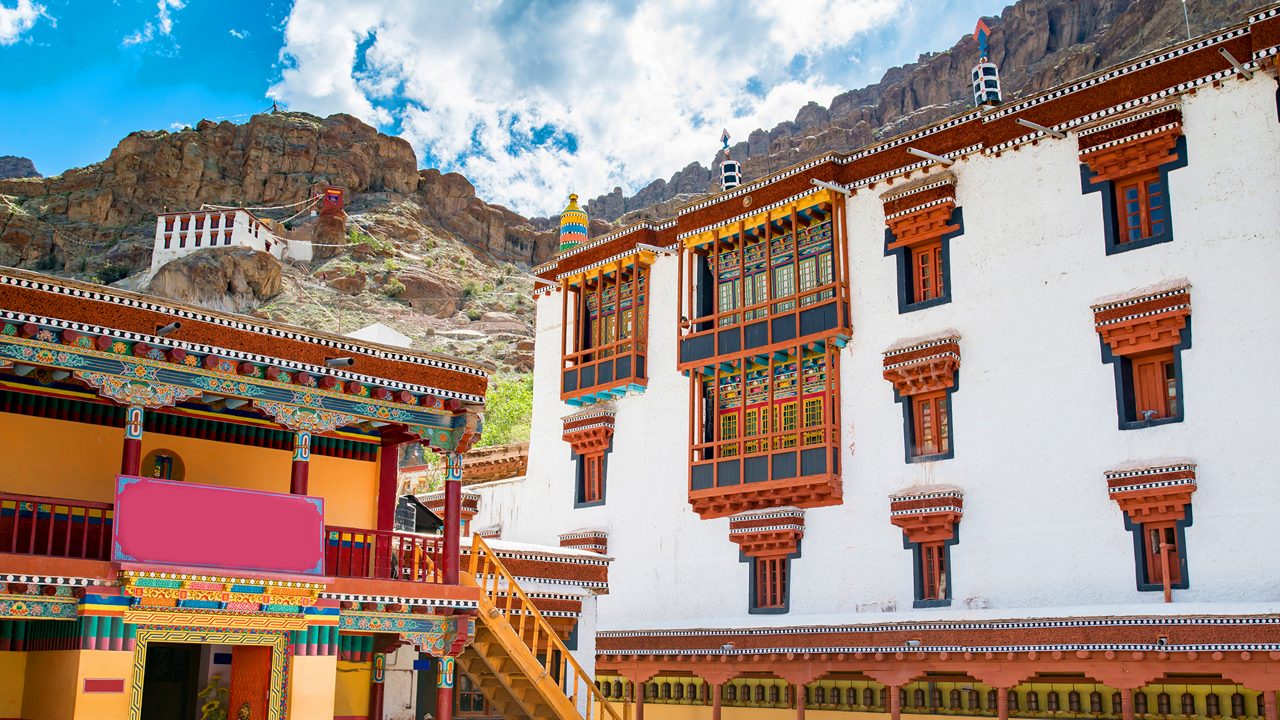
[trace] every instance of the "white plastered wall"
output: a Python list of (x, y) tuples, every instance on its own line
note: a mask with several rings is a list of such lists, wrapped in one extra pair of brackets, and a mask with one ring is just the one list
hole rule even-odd
[[(477, 526), (500, 523), (504, 539), (555, 544), (558, 534), (581, 528), (608, 529), (611, 594), (600, 599), (599, 628), (784, 625), (919, 618), (1192, 611), (1279, 603), (1280, 489), (1269, 463), (1280, 384), (1274, 381), (1280, 338), (1280, 285), (1273, 276), (1280, 259), (1280, 138), (1273, 78), (1260, 75), (1183, 98), (1189, 164), (1169, 174), (1174, 241), (1106, 256), (1100, 193), (1082, 194), (1076, 139), (1046, 140), (996, 157), (976, 156), (953, 165), (966, 232), (950, 242), (951, 303), (902, 315), (896, 307), (896, 260), (884, 255), (883, 184), (848, 201), (854, 338), (841, 356), (844, 502), (840, 506), (808, 510), (801, 559), (792, 563), (791, 608), (786, 615), (747, 615), (747, 569), (727, 535), (727, 519), (700, 521), (687, 504), (688, 380), (675, 370), (676, 263), (666, 256), (653, 267), (648, 391), (619, 399), (605, 506), (573, 509), (574, 468), (559, 420), (574, 409), (558, 401), (561, 299), (556, 295), (539, 299), (533, 432), (527, 479), (484, 487)], [(1112, 365), (1104, 364), (1089, 305), (1099, 298), (1182, 276), (1191, 282), (1193, 346), (1182, 353), (1185, 422), (1146, 429), (1119, 431)], [(1175, 605), (1162, 607), (1160, 593), (1136, 591), (1132, 537), (1105, 490), (1104, 470), (1129, 461), (1173, 456), (1193, 458), (1199, 465), (1193, 525), (1185, 530), (1191, 588), (1174, 592)], [(901, 409), (882, 373), (882, 351), (896, 341), (950, 328), (962, 334), (959, 389), (952, 396), (954, 459), (924, 464), (905, 464)], [(960, 485), (966, 492), (959, 542), (951, 551), (954, 602), (951, 609), (912, 610), (911, 554), (889, 521), (888, 494), (905, 487), (929, 482)]]

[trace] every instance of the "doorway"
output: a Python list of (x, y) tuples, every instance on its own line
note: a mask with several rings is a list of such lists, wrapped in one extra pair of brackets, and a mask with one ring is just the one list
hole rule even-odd
[(145, 672), (140, 716), (142, 720), (181, 720), (187, 718), (196, 719), (197, 688), (201, 645), (174, 643), (148, 643), (147, 650)]

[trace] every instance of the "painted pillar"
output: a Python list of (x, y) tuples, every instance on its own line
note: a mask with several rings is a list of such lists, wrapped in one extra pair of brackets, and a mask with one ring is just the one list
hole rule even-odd
[(1133, 688), (1120, 688), (1122, 709), (1121, 716), (1122, 720), (1134, 720), (1134, 711)]
[(290, 494), (303, 495), (308, 495), (309, 465), (312, 437), (309, 431), (297, 431), (294, 435), (294, 446), (292, 462)]
[[(444, 498), (445, 502), (443, 535), (444, 543), (442, 562), (442, 579), (444, 584), (459, 585), (461, 502), (462, 454), (454, 452), (447, 456), (447, 472), (445, 481)], [(444, 720), (438, 716), (435, 720)]]
[(1280, 717), (1277, 707), (1277, 692), (1273, 690), (1264, 690), (1262, 693), (1264, 704), (1265, 720), (1278, 720)]
[(435, 720), (451, 720), (453, 709), (453, 694), (455, 667), (455, 657), (441, 657), (437, 677), (436, 709)]
[[(375, 652), (370, 675), (370, 691), (368, 709), (368, 720), (382, 720), (384, 709), (385, 669), (385, 654), (381, 652)], [(379, 665), (380, 661), (383, 675), (379, 677)]]
[(140, 475), (141, 455), (141, 442), (143, 430), (144, 414), (143, 407), (136, 405), (129, 405), (126, 411), (126, 417), (125, 432), (122, 453), (121, 474), (135, 476)]
[(712, 716), (712, 720), (721, 720), (722, 706), (722, 683), (713, 684), (713, 695)]
[(1004, 687), (996, 687), (997, 699), (998, 720), (1008, 720), (1009, 714), (1009, 692), (1010, 688)]
[(645, 683), (636, 683), (635, 686), (636, 712), (636, 720), (644, 720), (645, 696)]
[(793, 685), (795, 697), (796, 715), (797, 720), (805, 720), (805, 686), (800, 684)]
[(899, 693), (899, 686), (895, 685), (888, 686), (890, 716), (892, 720), (900, 720), (901, 716), (901, 705)]
[(399, 443), (384, 437), (379, 458), (377, 500), (376, 529), (383, 531), (392, 531), (394, 527), (398, 485)]

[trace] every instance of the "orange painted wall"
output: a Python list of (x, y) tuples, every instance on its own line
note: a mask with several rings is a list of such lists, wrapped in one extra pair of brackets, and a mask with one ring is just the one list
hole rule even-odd
[[(114, 493), (114, 478), (119, 469), (123, 430), (114, 428), (0, 412), (0, 452), (7, 458), (5, 475), (0, 481), (0, 490), (17, 493), (110, 502)], [(291, 452), (168, 435), (144, 434), (142, 455), (156, 449), (170, 449), (181, 457), (186, 469), (186, 481), (276, 492), (289, 492)], [(376, 515), (377, 463), (312, 455), (309, 484), (310, 494), (325, 498), (326, 523), (359, 527), (374, 527)]]
[(289, 710), (291, 718), (311, 720), (322, 720), (334, 718), (337, 673), (336, 668), (337, 660), (336, 656), (295, 656), (292, 661), (289, 683)]
[(16, 718), (22, 715), (22, 700), (25, 686), (27, 653), (7, 651), (0, 653), (0, 718)]
[(73, 720), (78, 693), (80, 651), (72, 650), (28, 652), (26, 687), (23, 694), (22, 719), (27, 720)]

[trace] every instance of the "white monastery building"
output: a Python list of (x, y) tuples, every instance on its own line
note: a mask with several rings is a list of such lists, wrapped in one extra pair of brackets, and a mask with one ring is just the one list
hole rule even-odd
[(1280, 286), (1266, 268), (1280, 266), (1280, 103), (1276, 74), (1280, 6), (1272, 5), (1234, 26), (1032, 96), (1001, 100), (996, 67), (984, 56), (975, 73), (975, 109), (850, 154), (822, 156), (687, 205), (674, 218), (588, 239), (585, 214), (574, 202), (565, 212), (566, 242), (538, 274), (534, 412), (526, 475), (475, 485), (475, 526), (508, 542), (586, 549), (609, 557), (609, 594), (597, 599), (594, 637), (574, 653), (595, 674), (605, 717), (672, 720), (901, 714), (1084, 718), (1277, 718), (1280, 660), (1280, 490), (1269, 454), (1280, 397), (1273, 366), (1280, 354)]

